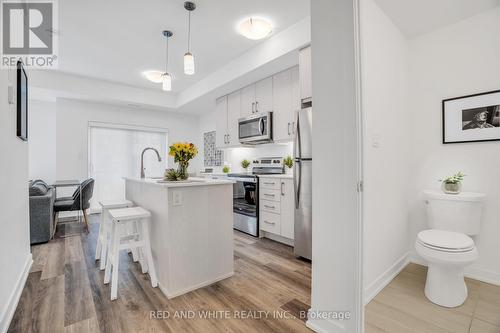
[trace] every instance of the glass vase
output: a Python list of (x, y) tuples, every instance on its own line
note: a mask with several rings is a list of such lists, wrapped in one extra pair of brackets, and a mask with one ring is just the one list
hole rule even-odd
[(188, 178), (188, 170), (189, 162), (187, 161), (179, 161), (178, 171), (179, 175), (179, 179), (183, 180), (187, 180)]

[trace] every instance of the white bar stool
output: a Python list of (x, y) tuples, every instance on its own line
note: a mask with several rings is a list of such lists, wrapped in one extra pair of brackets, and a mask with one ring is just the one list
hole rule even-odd
[[(150, 246), (149, 223), (151, 213), (140, 207), (131, 207), (111, 210), (107, 211), (112, 220), (111, 233), (111, 239), (105, 271), (104, 283), (107, 284), (111, 281), (111, 301), (117, 298), (119, 255), (120, 250), (127, 249), (138, 249), (139, 260), (143, 274), (149, 271), (152, 287), (157, 287), (158, 283)], [(131, 227), (138, 233), (130, 233)]]
[[(95, 254), (95, 260), (100, 260), (100, 270), (104, 270), (106, 264), (107, 252), (109, 245), (109, 235), (111, 231), (111, 220), (109, 219), (108, 212), (109, 210), (114, 209), (125, 208), (134, 206), (133, 202), (126, 200), (110, 200), (106, 201), (100, 201), (99, 203), (102, 209), (98, 236)], [(137, 254), (133, 252), (134, 261), (137, 261)]]

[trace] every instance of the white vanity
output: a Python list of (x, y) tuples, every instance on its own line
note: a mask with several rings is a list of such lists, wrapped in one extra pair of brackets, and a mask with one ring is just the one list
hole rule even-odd
[(233, 275), (233, 182), (229, 180), (217, 179), (190, 178), (188, 182), (163, 182), (156, 179), (143, 179), (125, 178), (127, 199), (151, 212), (151, 244), (153, 259), (158, 277), (159, 287), (169, 299), (229, 277)]

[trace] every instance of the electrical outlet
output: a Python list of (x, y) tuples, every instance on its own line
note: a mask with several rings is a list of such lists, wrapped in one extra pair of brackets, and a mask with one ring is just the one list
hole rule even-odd
[(172, 195), (173, 197), (173, 206), (178, 206), (182, 205), (182, 193), (179, 191), (173, 191)]

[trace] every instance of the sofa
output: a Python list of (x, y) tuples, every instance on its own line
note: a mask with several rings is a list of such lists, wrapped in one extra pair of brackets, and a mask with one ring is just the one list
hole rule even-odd
[(51, 187), (41, 180), (36, 180), (29, 183), (29, 198), (30, 220), (30, 243), (33, 244), (48, 242), (51, 238), (53, 234), (53, 227), (54, 215), (53, 210), (55, 199), (55, 189)]

